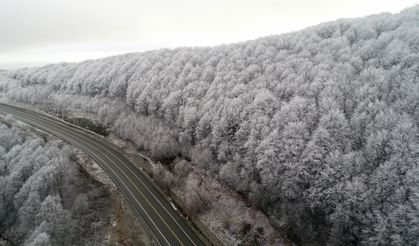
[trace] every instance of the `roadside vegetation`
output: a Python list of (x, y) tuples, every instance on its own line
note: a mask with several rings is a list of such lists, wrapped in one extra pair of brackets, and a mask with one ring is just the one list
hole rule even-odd
[[(13, 246), (17, 245), (36, 246), (61, 245), (65, 246), (76, 245), (131, 245), (144, 232), (135, 219), (135, 214), (130, 214), (121, 202), (122, 198), (117, 192), (111, 191), (109, 187), (98, 181), (82, 168), (80, 156), (84, 154), (76, 153), (74, 149), (61, 141), (42, 133), (34, 131), (26, 125), (18, 122), (9, 117), (0, 119), (0, 246)], [(132, 229), (124, 228), (128, 225), (137, 229), (134, 236)], [(149, 245), (149, 241), (143, 240), (138, 245)], [(90, 159), (83, 157), (83, 163), (88, 163)], [(126, 221), (119, 221), (121, 217)]]

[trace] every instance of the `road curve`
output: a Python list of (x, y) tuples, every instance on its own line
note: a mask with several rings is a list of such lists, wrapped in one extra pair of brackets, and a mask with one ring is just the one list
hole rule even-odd
[(144, 222), (157, 241), (161, 245), (182, 245), (186, 246), (193, 245), (197, 246), (210, 244), (201, 236), (197, 234), (177, 212), (148, 179), (121, 153), (115, 148), (103, 139), (90, 133), (88, 131), (46, 115), (30, 110), (6, 104), (0, 104), (0, 113), (7, 114), (12, 114), (16, 119), (24, 122), (53, 135), (71, 144), (85, 152), (101, 166), (114, 182)]

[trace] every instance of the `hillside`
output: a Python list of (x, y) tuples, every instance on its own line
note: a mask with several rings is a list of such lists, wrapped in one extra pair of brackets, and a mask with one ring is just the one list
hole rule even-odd
[(356, 19), (344, 19), (318, 25), (296, 32), (239, 43), (212, 47), (167, 49), (128, 54), (77, 63), (54, 64), (38, 68), (29, 68), (3, 73), (9, 78), (0, 80), (1, 99), (43, 106), (55, 112), (76, 111), (94, 115), (96, 121), (118, 137), (131, 141), (138, 149), (146, 151), (156, 160), (163, 163), (173, 179), (181, 179), (190, 168), (198, 169), (232, 188), (266, 213), (274, 226), (285, 231), (294, 242), (301, 245), (353, 245), (415, 245), (419, 240), (419, 78), (419, 7), (415, 6), (395, 15), (382, 14)]

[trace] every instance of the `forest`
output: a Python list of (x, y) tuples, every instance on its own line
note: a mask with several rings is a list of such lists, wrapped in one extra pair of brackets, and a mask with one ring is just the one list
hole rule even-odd
[[(289, 238), (299, 245), (417, 245), (419, 240), (419, 5), (395, 14), (381, 14), (355, 19), (343, 19), (314, 26), (300, 31), (238, 43), (209, 47), (166, 49), (127, 54), (76, 63), (63, 63), (4, 72), (0, 81), (0, 99), (50, 107), (56, 110), (79, 110), (93, 114), (98, 122), (115, 134), (134, 143), (139, 149), (147, 151), (153, 159), (166, 163), (177, 158), (182, 158), (234, 189), (269, 216), (272, 224), (286, 232)], [(25, 199), (15, 195), (14, 204), (19, 205), (25, 203)], [(45, 203), (54, 203), (59, 199), (52, 195)], [(41, 194), (30, 199), (45, 200)], [(29, 174), (18, 168), (17, 175)], [(1, 140), (4, 152), (14, 143), (5, 146)]]
[(53, 138), (39, 136), (25, 127), (13, 127), (7, 123), (0, 123), (0, 245), (5, 246), (21, 245), (34, 246), (61, 245), (105, 245), (105, 230), (109, 223), (110, 203), (107, 191), (101, 186), (88, 180), (79, 170), (78, 165), (72, 157), (72, 148)]

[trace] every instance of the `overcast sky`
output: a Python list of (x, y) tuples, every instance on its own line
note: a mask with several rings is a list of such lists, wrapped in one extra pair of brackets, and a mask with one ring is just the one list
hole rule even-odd
[(419, 0), (219, 0), (152, 0), (148, 1), (138, 0), (0, 0), (0, 68), (10, 69), (25, 66), (40, 65), (53, 62), (66, 61), (77, 61), (122, 53), (167, 47), (188, 46), (205, 46), (242, 41), (268, 35), (289, 32), (330, 20), (357, 17), (383, 12), (395, 13), (407, 7), (417, 4)]

